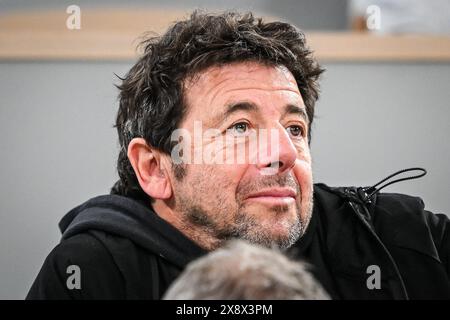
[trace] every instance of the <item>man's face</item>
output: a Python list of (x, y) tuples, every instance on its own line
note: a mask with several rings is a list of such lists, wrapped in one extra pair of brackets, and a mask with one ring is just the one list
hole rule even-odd
[[(310, 220), (312, 209), (312, 182), (311, 159), (307, 136), (309, 122), (305, 115), (305, 107), (294, 76), (285, 67), (272, 67), (254, 63), (238, 63), (220, 67), (209, 68), (193, 80), (185, 82), (185, 98), (187, 106), (187, 114), (180, 127), (191, 135), (191, 144), (182, 151), (192, 153), (191, 163), (174, 166), (174, 174), (172, 178), (174, 211), (178, 212), (183, 222), (220, 241), (235, 237), (268, 246), (275, 245), (284, 248), (291, 246), (304, 232)], [(206, 154), (216, 160), (219, 156), (225, 161), (201, 161)], [(215, 135), (211, 136), (198, 134), (199, 128), (203, 133), (215, 128)], [(227, 156), (231, 150), (234, 156)]]

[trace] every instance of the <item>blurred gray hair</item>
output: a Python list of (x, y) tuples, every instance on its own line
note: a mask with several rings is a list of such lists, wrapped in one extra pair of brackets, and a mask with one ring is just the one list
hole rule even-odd
[(191, 262), (175, 282), (170, 287), (162, 299), (169, 300), (197, 300), (204, 299), (217, 300), (221, 299), (228, 300), (265, 300), (269, 299), (278, 300), (282, 299), (299, 300), (328, 300), (329, 296), (309, 271), (307, 264), (290, 260), (277, 249), (270, 249), (250, 244), (241, 240), (232, 240), (223, 247), (214, 251), (203, 257)]

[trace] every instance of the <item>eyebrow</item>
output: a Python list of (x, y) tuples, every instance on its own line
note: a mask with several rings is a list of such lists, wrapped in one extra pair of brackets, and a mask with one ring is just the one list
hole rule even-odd
[(223, 116), (224, 119), (228, 118), (229, 116), (238, 111), (242, 111), (255, 112), (259, 111), (259, 107), (255, 104), (250, 102), (239, 102), (237, 103), (233, 103), (226, 106), (226, 109)]
[[(226, 105), (224, 113), (219, 115), (215, 117), (215, 123), (221, 121), (221, 122), (225, 120), (233, 114), (239, 111), (256, 112), (260, 111), (260, 107), (253, 103), (244, 101), (242, 102), (233, 103)], [(304, 107), (300, 107), (292, 104), (289, 104), (284, 107), (284, 111), (281, 118), (283, 118), (288, 115), (299, 115), (303, 119), (309, 124), (309, 120), (308, 116)]]
[(286, 105), (285, 110), (282, 116), (283, 117), (284, 117), (291, 114), (296, 114), (298, 115), (306, 121), (309, 126), (309, 118), (305, 108), (304, 107), (300, 107), (296, 105), (291, 104), (287, 104), (289, 105)]

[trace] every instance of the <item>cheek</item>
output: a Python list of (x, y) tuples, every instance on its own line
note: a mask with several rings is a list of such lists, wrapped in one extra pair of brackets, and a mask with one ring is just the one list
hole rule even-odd
[[(308, 160), (304, 159), (304, 160), (297, 159), (295, 165), (293, 169), (294, 176), (295, 176), (298, 182), (303, 196), (301, 197), (304, 199), (309, 199), (312, 195), (312, 185), (313, 181), (312, 176), (312, 170), (311, 163), (309, 159)], [(304, 200), (303, 203), (302, 205), (305, 205)]]
[[(245, 173), (248, 165), (242, 165), (235, 164), (231, 165), (216, 165), (215, 171), (222, 181), (226, 181), (227, 191), (228, 192), (232, 193), (233, 197), (235, 196), (237, 188)], [(215, 188), (221, 189), (221, 185), (215, 183)]]
[(220, 165), (214, 164), (212, 165), (192, 165), (192, 179), (187, 182), (191, 185), (194, 192), (201, 192), (202, 196), (215, 195), (215, 197), (222, 199), (232, 197), (234, 198), (236, 189), (245, 171), (245, 165)]

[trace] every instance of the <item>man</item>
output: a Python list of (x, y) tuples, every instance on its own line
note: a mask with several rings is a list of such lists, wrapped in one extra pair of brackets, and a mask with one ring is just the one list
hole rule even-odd
[(279, 251), (249, 244), (240, 240), (233, 240), (220, 248), (190, 263), (183, 272), (169, 288), (164, 296), (164, 300), (329, 300), (328, 296), (320, 285), (309, 272), (308, 266), (303, 263), (290, 260)]
[(248, 14), (229, 13), (214, 15), (194, 13), (188, 20), (176, 22), (162, 37), (148, 39), (142, 56), (125, 77), (120, 87), (120, 106), (116, 122), (121, 148), (118, 160), (119, 180), (108, 195), (92, 199), (69, 212), (61, 221), (62, 240), (47, 258), (28, 295), (28, 299), (159, 299), (189, 262), (217, 248), (229, 239), (240, 238), (256, 244), (290, 250), (313, 265), (315, 275), (333, 299), (367, 299), (450, 298), (449, 272), (449, 220), (443, 215), (435, 215), (426, 211), (421, 199), (397, 194), (376, 194), (377, 189), (332, 188), (322, 184), (313, 184), (310, 153), (311, 129), (319, 88), (318, 79), (322, 71), (306, 45), (304, 35), (290, 24), (278, 22), (266, 23)]

